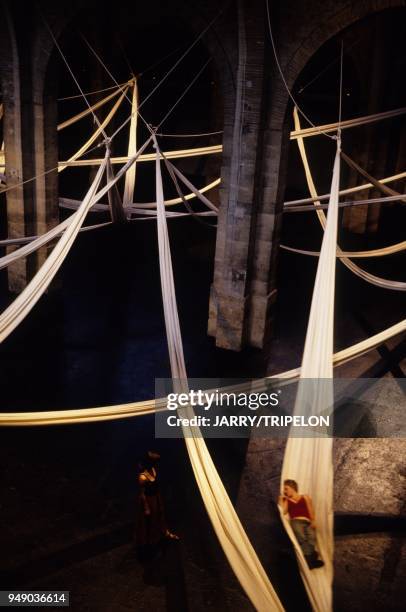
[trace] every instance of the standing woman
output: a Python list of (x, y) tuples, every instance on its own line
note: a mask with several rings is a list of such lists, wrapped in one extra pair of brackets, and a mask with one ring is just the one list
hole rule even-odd
[(136, 544), (139, 552), (146, 556), (153, 554), (156, 550), (161, 541), (165, 538), (173, 540), (180, 540), (176, 534), (170, 532), (167, 526), (163, 502), (159, 486), (159, 481), (157, 467), (160, 456), (157, 452), (148, 451), (139, 466), (138, 481), (139, 489), (137, 509), (136, 530)]

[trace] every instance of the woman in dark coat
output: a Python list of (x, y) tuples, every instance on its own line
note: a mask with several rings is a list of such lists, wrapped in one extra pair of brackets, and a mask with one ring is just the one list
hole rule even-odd
[(161, 456), (157, 452), (148, 451), (144, 459), (140, 464), (139, 468), (138, 479), (139, 491), (137, 503), (136, 538), (136, 543), (138, 548), (146, 552), (153, 550), (164, 538), (178, 541), (179, 537), (175, 534), (170, 532), (167, 526), (162, 496), (160, 491), (157, 464)]

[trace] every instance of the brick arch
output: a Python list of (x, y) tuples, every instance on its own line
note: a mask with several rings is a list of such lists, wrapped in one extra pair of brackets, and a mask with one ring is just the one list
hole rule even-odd
[[(297, 79), (306, 65), (318, 50), (329, 40), (347, 28), (359, 21), (369, 16), (389, 9), (406, 8), (406, 0), (363, 0), (355, 3), (349, 2), (337, 10), (333, 10), (338, 3), (328, 1), (323, 6), (323, 12), (328, 14), (325, 20), (316, 19), (316, 26), (311, 29), (312, 20), (305, 21), (309, 27), (305, 30), (301, 29), (301, 34), (291, 42), (286, 49), (278, 49), (280, 63), (288, 86), (292, 90)], [(277, 73), (272, 69), (272, 76), (273, 102), (268, 122), (274, 127), (284, 122), (289, 97)], [(288, 25), (282, 25), (284, 35), (294, 31), (300, 26), (290, 19)], [(268, 60), (273, 63), (273, 57)], [(319, 3), (313, 2), (316, 7)], [(300, 21), (300, 16), (296, 19)]]
[[(254, 233), (253, 260), (250, 267), (251, 283), (251, 311), (253, 312), (250, 336), (253, 346), (263, 346), (270, 329), (272, 317), (271, 296), (277, 296), (276, 277), (279, 242), (282, 220), (282, 205), (286, 181), (289, 141), (290, 118), (289, 113), (291, 102), (275, 66), (270, 44), (265, 62), (265, 70), (270, 94), (262, 115), (263, 137), (259, 147), (258, 195), (255, 204), (257, 218)], [(406, 7), (405, 0), (363, 0), (355, 3), (333, 0), (327, 0), (321, 5), (320, 0), (312, 0), (306, 4), (306, 14), (296, 3), (288, 1), (283, 5), (273, 27), (273, 31), (280, 63), (289, 88), (293, 88), (295, 82), (305, 66), (314, 54), (330, 39), (348, 27), (370, 15), (389, 9)], [(255, 308), (255, 302), (262, 299), (266, 305), (262, 308)]]
[(345, 29), (357, 22), (373, 14), (392, 8), (406, 8), (406, 4), (405, 0), (364, 0), (354, 3), (352, 1), (332, 15), (328, 20), (314, 29), (309, 34), (303, 41), (301, 48), (296, 50), (288, 61), (286, 68), (288, 84), (293, 84), (300, 73), (311, 58), (327, 41), (335, 36)]

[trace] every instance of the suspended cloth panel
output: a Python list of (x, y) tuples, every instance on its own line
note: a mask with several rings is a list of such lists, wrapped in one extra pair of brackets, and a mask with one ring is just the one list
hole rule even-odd
[[(61, 410), (26, 412), (14, 412), (10, 413), (0, 412), (0, 426), (31, 426), (69, 424), (76, 424), (106, 420), (115, 420), (125, 418), (133, 418), (137, 416), (151, 415), (157, 412), (167, 410), (167, 397), (154, 400), (147, 400), (118, 405), (68, 410)], [(406, 331), (406, 318), (396, 324), (368, 338), (334, 354), (333, 359), (334, 365), (338, 366), (348, 362), (374, 349), (381, 344), (394, 337)], [(301, 368), (295, 368), (266, 378), (251, 381), (248, 386), (243, 384), (219, 389), (223, 392), (260, 392), (268, 389), (267, 381), (275, 379), (295, 380), (300, 376)]]
[(83, 111), (65, 121), (57, 125), (57, 131), (60, 131), (73, 124), (77, 122), (91, 113), (94, 113), (96, 110), (104, 105), (119, 94), (121, 90), (118, 87), (114, 92), (109, 95)]
[[(168, 159), (176, 159), (200, 156), (205, 155), (218, 154), (222, 152), (222, 145), (211, 145), (213, 146), (191, 148), (182, 150), (172, 150), (164, 153)], [(76, 160), (70, 161), (70, 160), (59, 162), (61, 166), (67, 165), (72, 166), (90, 166), (102, 164), (102, 158), (92, 158), (94, 159)], [(130, 159), (126, 156), (116, 157), (111, 158), (111, 164), (120, 164), (125, 163)], [(143, 162), (155, 161), (155, 153), (147, 154), (141, 156), (138, 161)]]
[[(194, 194), (198, 199), (210, 209), (218, 213), (218, 207), (213, 204), (207, 197), (203, 195), (203, 192), (197, 190), (195, 186), (182, 174), (178, 168), (177, 168), (170, 162), (166, 158), (166, 160), (170, 167), (177, 176)], [(163, 155), (167, 158), (166, 154), (161, 154)]]
[[(340, 141), (338, 140), (334, 164), (328, 215), (315, 281), (307, 330), (298, 391), (293, 414), (310, 416), (323, 414), (333, 403), (333, 340), (335, 277), (340, 163)], [(318, 570), (310, 570), (292, 530), (288, 519), (284, 515), (283, 520), (289, 536), (294, 544), (302, 577), (313, 609), (317, 612), (326, 612), (332, 609), (333, 549), (333, 479), (332, 438), (327, 436), (329, 432), (323, 432), (326, 437), (289, 437), (285, 452), (282, 471), (281, 488), (285, 479), (293, 479), (298, 482), (300, 490), (310, 495), (313, 501), (316, 519), (318, 547), (325, 565)]]
[[(365, 258), (385, 256), (394, 254), (406, 250), (406, 240), (392, 245), (376, 249), (363, 251), (343, 251), (337, 252), (337, 258)], [(301, 254), (312, 256), (319, 256), (321, 252), (294, 248), (286, 245), (281, 244), (280, 247), (285, 250)]]
[(60, 240), (39, 270), (22, 292), (0, 316), (0, 343), (18, 326), (40, 298), (47, 288), (62, 264), (72, 245), (91, 206), (107, 193), (125, 173), (137, 159), (150, 142), (151, 138), (149, 138), (134, 157), (129, 161), (105, 187), (96, 193), (108, 161), (108, 151), (104, 159), (104, 162), (99, 169), (93, 182), (81, 206), (72, 217), (70, 224), (65, 230)]
[(100, 167), (91, 186), (84, 199), (82, 205), (74, 215), (74, 218), (53, 250), (39, 270), (22, 292), (0, 316), (0, 343), (17, 327), (38, 301), (49, 285), (62, 264), (70, 249), (73, 243), (89, 209), (93, 203), (93, 198), (95, 195), (106, 167), (107, 156), (104, 163)]
[(295, 130), (290, 133), (290, 140), (301, 137), (316, 136), (331, 132), (335, 132), (338, 128), (343, 129), (359, 126), (391, 118), (402, 115), (406, 113), (406, 107), (402, 107), (402, 108), (352, 119), (334, 123), (302, 129), (295, 126)]
[[(292, 200), (284, 202), (284, 207), (286, 207), (318, 201), (318, 202), (328, 200), (331, 194), (323, 194), (316, 197), (312, 197), (295, 200)], [(350, 188), (344, 189), (339, 191), (339, 196), (352, 194), (369, 189), (374, 186), (372, 183), (366, 183)], [(379, 179), (379, 184), (382, 185), (399, 180), (406, 178), (406, 172), (402, 172), (391, 176)]]
[[(137, 149), (137, 131), (138, 109), (138, 90), (136, 77), (135, 79), (134, 77), (131, 113), (131, 117), (129, 129), (128, 157), (132, 157), (135, 153)], [(132, 205), (134, 198), (134, 193), (136, 173), (136, 164), (134, 163), (130, 170), (126, 173), (123, 200), (124, 208)]]
[[(36, 238), (24, 246), (0, 258), (0, 268), (1, 270), (20, 258), (25, 257), (34, 252), (52, 240), (58, 237), (70, 224), (73, 221), (74, 215), (73, 215), (42, 235)], [(14, 243), (9, 240), (6, 244), (12, 245)]]
[(343, 151), (341, 154), (343, 160), (353, 169), (360, 174), (365, 178), (372, 183), (372, 185), (382, 192), (390, 196), (398, 196), (398, 199), (403, 202), (406, 202), (406, 196), (397, 192), (391, 188), (382, 183), (373, 177), (355, 162), (347, 155)]
[[(113, 223), (122, 223), (126, 221), (126, 214), (123, 207), (123, 203), (118, 189), (115, 181), (115, 177), (113, 167), (108, 159), (106, 172), (107, 176), (107, 182), (113, 184), (107, 195), (108, 195), (109, 207), (111, 219)], [(135, 161), (133, 165), (129, 171), (135, 166)]]
[[(282, 606), (253, 548), (248, 539), (214, 465), (198, 427), (184, 427), (185, 442), (195, 477), (211, 522), (226, 556), (240, 583), (256, 609), (261, 612), (282, 611)], [(166, 223), (159, 149), (155, 138), (156, 156), (156, 189), (159, 259), (165, 323), (172, 377), (175, 391), (187, 390), (187, 379), (175, 292), (168, 232)], [(191, 407), (180, 413), (191, 418), (194, 413)]]
[[(59, 198), (59, 207), (68, 209), (75, 210), (80, 206), (81, 201), (76, 199), (66, 198)], [(144, 203), (134, 203), (130, 204), (129, 209), (135, 212), (145, 209), (156, 209), (156, 202), (146, 202)], [(203, 194), (219, 185), (221, 181), (221, 178), (215, 180), (211, 183), (197, 190), (201, 194)], [(92, 207), (91, 212), (105, 212), (109, 209), (107, 204), (96, 204)], [(181, 197), (169, 199), (164, 201), (165, 206), (169, 206), (181, 204), (183, 200)], [(192, 192), (184, 195), (184, 200), (191, 200), (197, 197), (196, 193)]]
[[(23, 237), (11, 239), (0, 240), (0, 246), (7, 246), (14, 245), (27, 244), (35, 240), (40, 236), (34, 236), (28, 237)], [(110, 225), (111, 225), (111, 221), (107, 221), (109, 222), (100, 223), (92, 225), (86, 226), (80, 228), (80, 232), (92, 231), (93, 230)]]
[[(353, 262), (349, 259), (344, 257), (340, 257), (340, 261), (349, 269), (358, 276), (364, 280), (379, 287), (393, 290), (406, 291), (406, 282), (388, 280), (374, 275), (366, 271)], [(317, 193), (312, 176), (305, 149), (303, 138), (298, 136), (297, 141), (304, 168), (309, 190), (314, 201), (317, 205), (319, 202)], [(324, 230), (326, 223), (326, 217), (323, 210), (318, 209), (315, 214), (317, 214), (321, 225)], [(294, 109), (294, 120), (296, 129), (300, 129), (300, 121), (296, 106)], [(337, 245), (337, 252), (340, 256), (342, 253), (341, 248)]]
[(58, 172), (61, 172), (74, 162), (79, 163), (77, 160), (83, 155), (103, 132), (105, 128), (110, 122), (116, 113), (122, 102), (127, 92), (128, 88), (126, 88), (120, 97), (116, 102), (102, 123), (100, 124), (92, 135), (84, 145), (72, 156), (65, 162), (59, 162), (58, 167)]

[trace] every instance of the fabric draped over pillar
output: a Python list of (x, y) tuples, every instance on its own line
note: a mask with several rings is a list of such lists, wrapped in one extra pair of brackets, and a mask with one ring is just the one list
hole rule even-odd
[[(134, 77), (131, 112), (131, 117), (129, 131), (128, 158), (131, 158), (135, 153), (137, 149), (137, 131), (138, 109), (138, 90), (136, 77), (135, 79)], [(135, 162), (126, 174), (123, 198), (123, 204), (125, 208), (133, 204), (134, 198), (134, 193), (136, 174), (136, 164)]]

